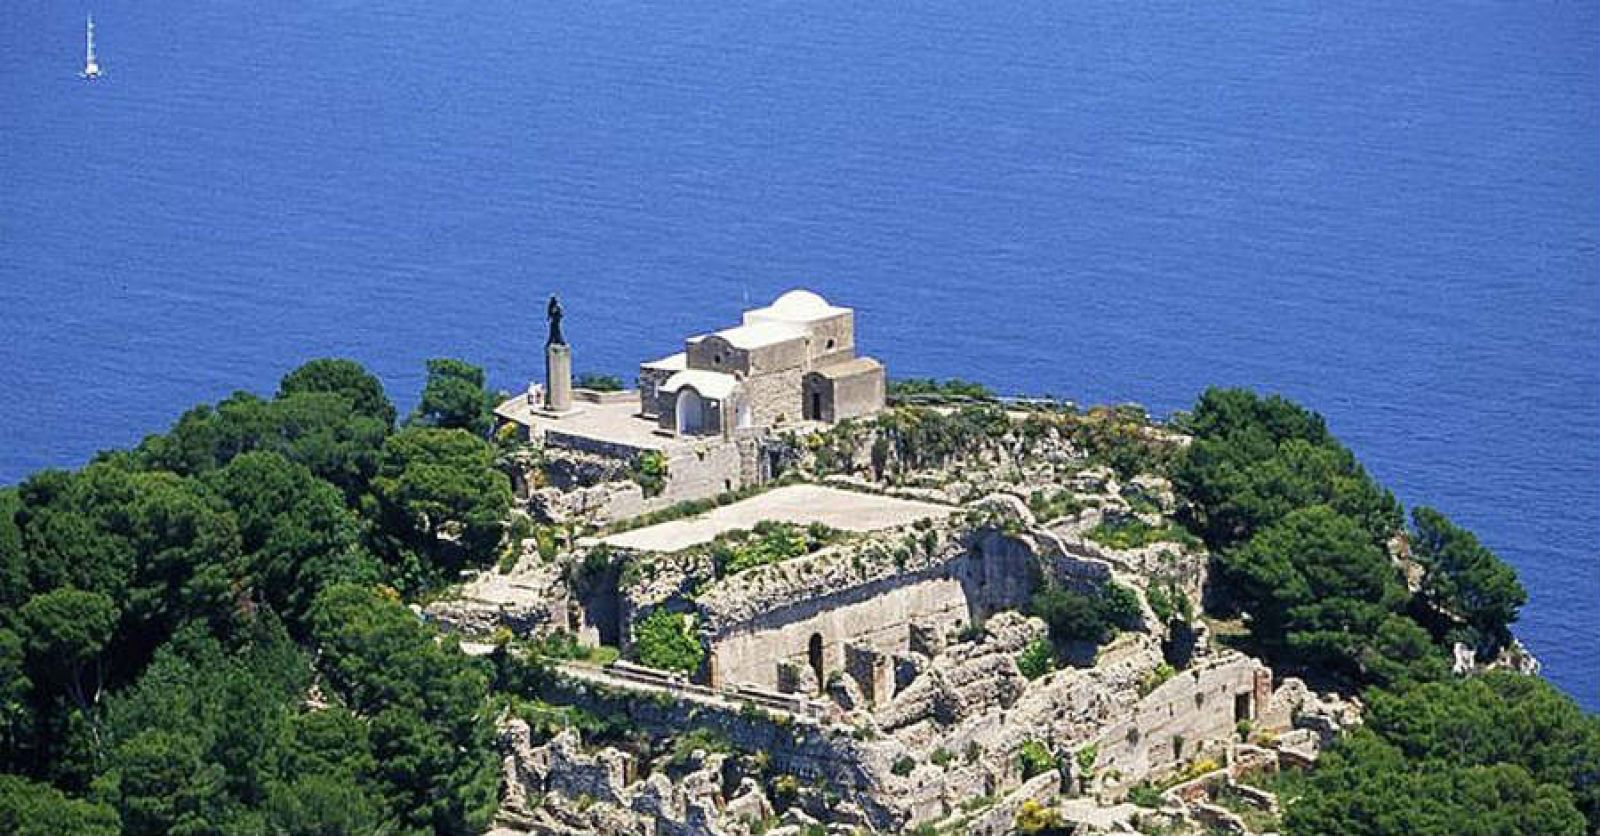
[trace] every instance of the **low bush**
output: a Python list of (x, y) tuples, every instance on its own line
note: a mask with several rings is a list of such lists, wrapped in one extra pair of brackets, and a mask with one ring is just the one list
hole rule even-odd
[(1136, 516), (1103, 521), (1085, 534), (1089, 539), (1113, 549), (1135, 549), (1162, 542), (1171, 542), (1187, 547), (1198, 548), (1202, 545), (1200, 539), (1185, 529), (1169, 522), (1154, 527)]
[(1019, 751), (1019, 764), (1025, 780), (1046, 772), (1055, 767), (1055, 761), (1048, 748), (1044, 743), (1037, 740), (1029, 740), (1024, 742)]
[(1037, 679), (1052, 671), (1054, 667), (1054, 651), (1048, 639), (1038, 639), (1026, 646), (1019, 654), (1016, 661), (1019, 671), (1027, 678), (1031, 680)]
[(668, 474), (667, 460), (663, 454), (657, 451), (647, 451), (635, 457), (632, 462), (631, 478), (640, 486), (646, 497), (658, 496), (664, 491)]
[(687, 614), (669, 612), (664, 609), (655, 609), (637, 625), (634, 651), (638, 661), (649, 667), (691, 674), (697, 671), (703, 660), (705, 651), (694, 628), (693, 617)]
[(613, 392), (622, 391), (625, 387), (624, 383), (620, 377), (613, 375), (590, 373), (580, 373), (574, 378), (573, 385), (578, 388), (601, 392)]

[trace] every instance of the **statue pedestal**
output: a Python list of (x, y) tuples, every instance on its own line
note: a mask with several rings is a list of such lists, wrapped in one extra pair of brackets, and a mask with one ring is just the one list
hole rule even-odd
[(570, 347), (566, 344), (554, 343), (546, 346), (546, 380), (544, 410), (550, 413), (562, 414), (572, 412), (572, 355)]

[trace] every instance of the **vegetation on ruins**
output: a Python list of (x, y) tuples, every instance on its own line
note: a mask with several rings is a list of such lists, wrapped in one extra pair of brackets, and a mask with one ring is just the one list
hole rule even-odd
[[(1067, 404), (1036, 409), (985, 401), (966, 401), (957, 406), (900, 405), (863, 420), (844, 422), (809, 439), (819, 474), (851, 473), (868, 468), (876, 480), (915, 472), (946, 468), (986, 451), (1005, 457), (1014, 464), (1022, 464), (1046, 438), (1067, 439), (1082, 456), (1079, 467), (1108, 466), (1125, 479), (1141, 473), (1166, 473), (1177, 453), (1170, 439), (1155, 429), (1141, 409), (1098, 407), (1081, 413)], [(1071, 507), (1069, 498), (1057, 493), (1050, 498), (1063, 502), (1063, 513)], [(867, 462), (857, 461), (861, 449), (869, 451)]]
[(658, 451), (647, 451), (635, 456), (631, 463), (630, 475), (634, 482), (638, 484), (647, 498), (660, 495), (665, 489), (668, 472), (668, 464), (665, 455)]
[(1175, 543), (1186, 547), (1200, 545), (1199, 539), (1182, 527), (1165, 521), (1158, 525), (1152, 525), (1136, 516), (1109, 517), (1085, 533), (1088, 538), (1113, 549), (1135, 549), (1159, 543)]
[(430, 427), (393, 430), (394, 411), (378, 382), (354, 363), (326, 359), (291, 371), (271, 400), (244, 393), (186, 412), (167, 433), (146, 438), (134, 451), (104, 453), (78, 472), (43, 471), (0, 493), (0, 829), (8, 833), (466, 833), (483, 829), (498, 800), (487, 671), (419, 621), (394, 590), (418, 591), (451, 580), (458, 569), (487, 565), (497, 553), (511, 492), (485, 441), (462, 430)]
[(768, 520), (759, 522), (749, 531), (732, 531), (719, 535), (707, 546), (716, 576), (721, 577), (736, 574), (751, 568), (780, 562), (816, 551), (839, 540), (843, 533), (817, 522), (806, 526)]
[(1161, 623), (1170, 625), (1175, 619), (1187, 624), (1194, 619), (1193, 604), (1190, 598), (1183, 590), (1176, 580), (1166, 577), (1158, 577), (1150, 580), (1145, 592), (1146, 600)]
[(1120, 584), (1106, 583), (1092, 592), (1083, 592), (1053, 583), (1045, 583), (1035, 592), (1030, 602), (1030, 613), (1045, 621), (1059, 657), (1068, 657), (1071, 644), (1083, 642), (1098, 645), (1110, 640), (1118, 630), (1137, 627), (1140, 616), (1138, 593)]
[(659, 669), (691, 674), (698, 670), (704, 658), (705, 651), (695, 629), (694, 619), (690, 614), (672, 612), (658, 607), (636, 624), (633, 650), (635, 658), (642, 664)]

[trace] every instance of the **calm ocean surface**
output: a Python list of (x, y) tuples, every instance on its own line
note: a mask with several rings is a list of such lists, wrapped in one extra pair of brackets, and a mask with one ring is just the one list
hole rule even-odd
[[(538, 370), (544, 296), (561, 292), (580, 370), (621, 373), (788, 287), (804, 284), (857, 309), (862, 343), (900, 375), (967, 375), (1003, 389), (1180, 409), (1208, 384), (1243, 384), (1281, 392), (1312, 405), (1404, 501), (1440, 506), (1515, 564), (1533, 596), (1519, 628), (1556, 683), (1600, 711), (1600, 9), (1596, 3), (1351, 3), (1129, 4), (1121, 2), (806, 3), (247, 2), (9, 1), (0, 26), (0, 485), (136, 441), (192, 405), (243, 388), (269, 393), (282, 372), (315, 355), (351, 355), (379, 373), (402, 405), (414, 401), (424, 357), (453, 354), (485, 364), (496, 384), (518, 388)], [(105, 80), (80, 82), (84, 11), (96, 13)]]

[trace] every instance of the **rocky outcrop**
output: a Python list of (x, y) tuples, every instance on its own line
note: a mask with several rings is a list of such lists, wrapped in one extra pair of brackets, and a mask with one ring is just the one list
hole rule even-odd
[(423, 609), (424, 616), (445, 629), (469, 635), (486, 636), (503, 626), (519, 636), (541, 636), (557, 630), (571, 630), (583, 620), (557, 563), (543, 561), (529, 545), (513, 574), (486, 571), (466, 584), (457, 597), (433, 602)]

